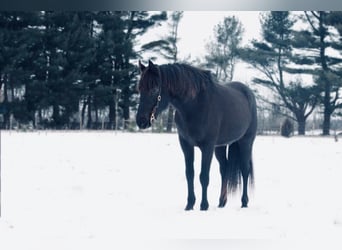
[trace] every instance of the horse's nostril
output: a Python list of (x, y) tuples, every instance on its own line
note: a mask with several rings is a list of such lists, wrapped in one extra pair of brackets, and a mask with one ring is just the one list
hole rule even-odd
[(149, 125), (149, 120), (144, 117), (138, 117), (137, 120), (137, 124), (139, 128), (144, 129), (148, 127)]

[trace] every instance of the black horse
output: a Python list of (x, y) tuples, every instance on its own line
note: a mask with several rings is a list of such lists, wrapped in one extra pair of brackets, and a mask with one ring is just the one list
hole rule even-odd
[[(202, 200), (200, 206), (201, 210), (207, 210), (209, 205), (207, 198), (207, 189), (209, 182), (209, 173), (212, 157), (214, 153), (219, 162), (222, 181), (221, 192), (219, 200), (219, 207), (225, 207), (228, 191), (235, 191), (241, 182), (241, 175), (243, 182), (242, 207), (247, 207), (248, 201), (247, 189), (249, 176), (251, 185), (253, 181), (252, 149), (257, 129), (257, 115), (255, 98), (251, 90), (240, 82), (233, 82), (224, 86), (217, 83), (209, 71), (199, 69), (186, 64), (177, 64), (157, 65), (149, 61), (149, 65), (145, 66), (139, 62), (141, 74), (138, 87), (140, 94), (140, 102), (136, 118), (137, 126), (142, 129), (148, 128), (156, 117), (171, 104), (176, 109), (175, 118), (181, 147), (185, 158), (188, 195), (186, 210), (192, 210), (195, 203), (194, 184), (194, 147), (198, 146), (202, 154), (200, 181), (202, 188)], [(227, 146), (229, 147), (227, 158)]]

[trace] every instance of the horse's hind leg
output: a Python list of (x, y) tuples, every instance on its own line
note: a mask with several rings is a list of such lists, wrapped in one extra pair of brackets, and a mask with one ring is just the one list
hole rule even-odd
[(243, 187), (243, 191), (241, 200), (243, 208), (248, 206), (248, 200), (249, 202), (248, 194), (247, 189), (248, 191), (248, 183), (249, 171), (250, 167), (247, 165), (250, 165), (250, 161), (245, 163), (244, 163), (242, 171)]
[(240, 156), (241, 164), (240, 168), (242, 176), (243, 184), (243, 191), (241, 200), (243, 208), (248, 206), (248, 200), (249, 202), (248, 195), (248, 179), (251, 174), (252, 168), (252, 148), (253, 140), (241, 140), (240, 142), (239, 140)]
[(227, 156), (227, 146), (221, 146), (215, 148), (215, 155), (218, 161), (220, 166), (221, 182), (221, 192), (219, 200), (219, 207), (224, 207), (227, 201), (227, 184), (228, 180), (227, 175), (227, 169), (228, 165)]

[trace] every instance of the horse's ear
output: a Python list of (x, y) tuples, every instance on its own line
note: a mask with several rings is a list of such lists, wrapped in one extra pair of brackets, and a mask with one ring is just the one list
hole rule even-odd
[(154, 65), (152, 61), (150, 59), (149, 61), (149, 67), (153, 67)]
[(145, 69), (147, 67), (143, 65), (139, 59), (139, 66), (140, 72), (143, 72)]
[(150, 71), (151, 72), (157, 74), (159, 73), (157, 66), (158, 65), (152, 64), (154, 63), (150, 60), (149, 59), (149, 63), (148, 67)]

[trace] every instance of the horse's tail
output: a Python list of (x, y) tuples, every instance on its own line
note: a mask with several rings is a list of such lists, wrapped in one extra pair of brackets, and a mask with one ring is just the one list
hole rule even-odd
[[(249, 106), (251, 114), (251, 118), (250, 125), (245, 134), (244, 139), (249, 138), (250, 145), (243, 145), (247, 147), (241, 150), (239, 140), (229, 145), (228, 158), (228, 168), (227, 172), (228, 178), (228, 192), (234, 192), (241, 184), (241, 179), (243, 171), (248, 171), (249, 186), (254, 187), (254, 174), (252, 158), (252, 148), (254, 140), (256, 135), (257, 129), (257, 110), (256, 99), (254, 93), (245, 85), (239, 82), (232, 82), (230, 86), (240, 91), (244, 94), (247, 99)], [(244, 161), (248, 161), (247, 163)]]
[[(242, 161), (244, 156), (242, 156), (238, 142), (234, 142), (233, 144), (229, 145), (228, 158), (228, 168), (226, 174), (227, 172), (228, 184), (228, 192), (232, 193), (236, 191), (241, 185), (242, 172), (246, 165), (244, 165)], [(252, 188), (254, 185), (254, 173), (253, 166), (252, 155), (250, 155), (249, 166), (249, 168), (247, 169), (249, 177), (249, 184)]]

